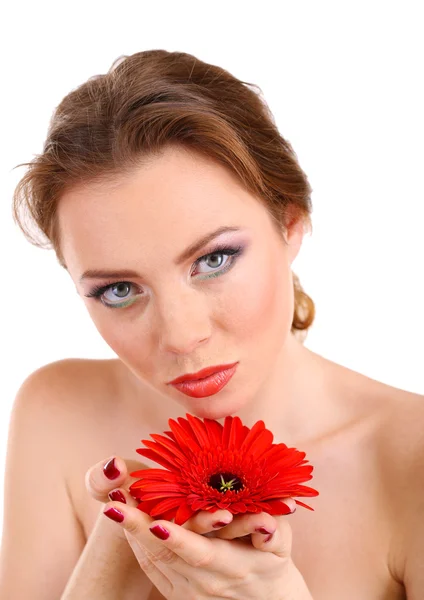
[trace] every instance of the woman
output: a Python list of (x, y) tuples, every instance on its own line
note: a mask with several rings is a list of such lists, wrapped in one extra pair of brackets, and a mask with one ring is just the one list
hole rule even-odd
[[(220, 68), (183, 53), (158, 50), (138, 53), (115, 63), (107, 75), (92, 78), (65, 97), (54, 114), (43, 153), (35, 158), (15, 191), (15, 217), (32, 243), (38, 243), (23, 226), (19, 209), (25, 205), (68, 272), (101, 336), (119, 357), (115, 360), (64, 360), (44, 366), (26, 379), (16, 398), (11, 420), (7, 466), (1, 586), (2, 597), (61, 599), (255, 598), (266, 599), (421, 599), (424, 587), (424, 479), (417, 475), (424, 460), (422, 397), (373, 380), (311, 352), (301, 343), (314, 318), (314, 306), (291, 269), (311, 219), (310, 187), (290, 146), (279, 133), (268, 109), (253, 88)], [(314, 466), (314, 486), (321, 494), (312, 500), (314, 512), (298, 509), (293, 499), (286, 500), (292, 515), (232, 515), (229, 511), (201, 512), (181, 526), (143, 514), (128, 491), (134, 469), (158, 467), (152, 460), (133, 461), (138, 441), (168, 428), (168, 420), (187, 414), (219, 420), (237, 414), (249, 428), (260, 418), (274, 432), (274, 440), (305, 451)], [(222, 374), (199, 382), (207, 367)], [(175, 379), (189, 375), (197, 381), (179, 386)]]

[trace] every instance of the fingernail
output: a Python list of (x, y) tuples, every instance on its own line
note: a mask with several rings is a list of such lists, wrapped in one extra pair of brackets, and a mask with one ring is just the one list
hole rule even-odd
[(126, 504), (126, 500), (125, 497), (120, 490), (116, 490), (112, 491), (108, 494), (109, 498), (113, 501), (118, 501)]
[(215, 528), (218, 528), (223, 527), (229, 524), (228, 522), (218, 521), (212, 525), (214, 529)]
[(262, 526), (263, 527), (256, 528), (255, 531), (256, 532), (263, 534), (271, 534), (272, 536), (272, 533), (266, 529), (266, 528)]
[(165, 528), (160, 525), (156, 525), (148, 529), (158, 538), (162, 540), (167, 540), (170, 534)]
[(124, 516), (122, 512), (113, 507), (112, 507), (102, 513), (114, 521), (118, 522), (122, 522), (124, 520)]
[(115, 463), (115, 458), (112, 458), (104, 465), (103, 470), (106, 477), (111, 480), (115, 479), (120, 475), (120, 471), (116, 468)]
[(291, 508), (287, 503), (283, 503), (287, 509), (288, 511), (288, 512), (284, 514), (292, 514), (296, 511), (297, 507), (295, 503), (293, 508)]

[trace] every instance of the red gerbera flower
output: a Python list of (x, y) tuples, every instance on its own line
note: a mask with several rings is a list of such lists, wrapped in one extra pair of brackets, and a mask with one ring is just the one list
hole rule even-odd
[[(203, 419), (187, 414), (187, 418), (168, 419), (170, 430), (163, 435), (149, 434), (153, 440), (141, 440), (147, 448), (136, 449), (138, 453), (162, 465), (166, 469), (149, 469), (134, 471), (129, 475), (140, 478), (129, 487), (132, 496), (140, 501), (137, 508), (154, 518), (170, 520), (175, 519), (175, 523), (181, 525), (200, 510), (214, 511), (227, 508), (232, 514), (266, 512), (272, 515), (288, 514), (290, 511), (283, 498), (314, 496), (320, 494), (314, 489), (300, 484), (312, 478), (313, 465), (306, 465), (305, 453), (281, 443), (273, 445), (273, 435), (260, 419), (251, 429), (243, 424), (239, 417), (226, 416), (224, 426), (212, 419)], [(314, 510), (309, 506), (295, 499), (296, 504)]]

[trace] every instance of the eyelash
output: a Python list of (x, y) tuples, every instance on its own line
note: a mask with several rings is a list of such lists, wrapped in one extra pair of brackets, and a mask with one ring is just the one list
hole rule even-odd
[[(208, 279), (222, 274), (228, 271), (232, 267), (236, 260), (241, 254), (243, 250), (242, 246), (233, 247), (222, 245), (218, 245), (209, 253), (200, 257), (195, 261), (194, 266), (195, 267), (203, 261), (208, 258), (215, 255), (223, 255), (232, 257), (228, 264), (225, 264), (221, 270), (214, 271), (205, 277), (201, 277), (201, 279)], [(124, 283), (134, 285), (130, 282), (124, 281), (119, 281), (100, 286), (96, 286), (84, 297), (93, 298), (99, 301), (108, 308), (123, 308), (129, 299), (124, 299), (123, 303), (110, 304), (104, 301), (102, 297), (101, 297), (106, 291), (115, 286)]]

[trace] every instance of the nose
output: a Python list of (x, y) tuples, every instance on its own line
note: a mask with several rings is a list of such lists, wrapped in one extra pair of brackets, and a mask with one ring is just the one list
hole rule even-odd
[(158, 313), (158, 334), (159, 350), (180, 355), (192, 354), (200, 344), (204, 344), (211, 336), (211, 324), (208, 303), (197, 291), (191, 289), (176, 295), (175, 291), (157, 303)]

